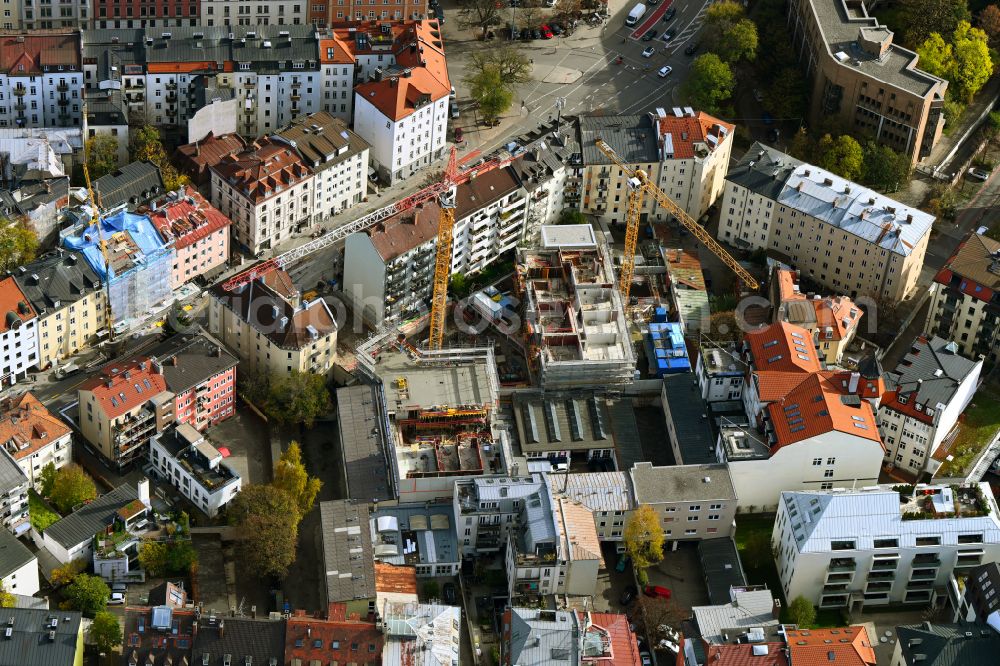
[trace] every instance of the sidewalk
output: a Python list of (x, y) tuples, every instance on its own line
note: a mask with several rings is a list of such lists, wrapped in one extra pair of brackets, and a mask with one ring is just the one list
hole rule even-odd
[(964, 115), (962, 125), (941, 138), (928, 157), (919, 162), (923, 165), (933, 167), (942, 167), (947, 165), (943, 162), (946, 158), (950, 158), (951, 154), (969, 135), (971, 130), (988, 108), (992, 108), (1000, 95), (1000, 76), (994, 76), (987, 83), (976, 98), (973, 103), (968, 106)]

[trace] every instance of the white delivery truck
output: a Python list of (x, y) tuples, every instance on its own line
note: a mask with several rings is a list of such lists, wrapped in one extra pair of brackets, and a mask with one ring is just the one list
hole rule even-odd
[(646, 11), (646, 6), (641, 3), (635, 6), (630, 12), (624, 23), (629, 26), (633, 26), (637, 24), (639, 20), (643, 17)]

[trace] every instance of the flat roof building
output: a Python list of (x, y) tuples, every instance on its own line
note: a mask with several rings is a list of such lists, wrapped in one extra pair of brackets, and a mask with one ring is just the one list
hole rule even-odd
[(370, 505), (348, 500), (333, 500), (319, 503), (325, 578), (325, 603), (343, 603), (349, 612), (365, 616), (375, 609), (376, 590), (372, 539)]

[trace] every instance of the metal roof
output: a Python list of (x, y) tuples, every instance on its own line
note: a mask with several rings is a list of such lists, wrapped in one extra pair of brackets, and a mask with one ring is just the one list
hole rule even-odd
[(164, 192), (164, 184), (158, 167), (150, 161), (138, 161), (127, 164), (93, 182), (94, 193), (103, 209), (108, 210), (123, 204), (128, 204), (129, 209), (133, 210), (155, 196)]
[(599, 472), (597, 473), (577, 473), (550, 475), (549, 480), (554, 492), (572, 499), (586, 506), (592, 511), (628, 511), (635, 507), (632, 492), (631, 480), (627, 472)]
[(373, 545), (374, 555), (379, 561), (396, 565), (414, 565), (457, 564), (461, 560), (454, 522), (454, 510), (451, 503), (384, 506), (371, 515), (370, 526), (374, 541)]
[(394, 494), (390, 484), (387, 460), (378, 421), (381, 416), (376, 404), (373, 389), (364, 383), (355, 386), (339, 388), (336, 393), (338, 413), (339, 435), (349, 498), (367, 501), (375, 499), (382, 501), (392, 499)]
[(728, 635), (728, 640), (723, 634), (729, 634), (728, 630), (743, 630), (754, 627), (776, 626), (778, 622), (773, 615), (775, 601), (771, 592), (767, 588), (751, 590), (732, 589), (730, 598), (731, 602), (718, 605), (693, 607), (692, 611), (702, 637), (710, 643), (731, 642), (736, 636)]
[(715, 439), (712, 433), (709, 422), (705, 416), (707, 410), (700, 396), (700, 391), (691, 373), (685, 373), (664, 377), (664, 387), (667, 404), (678, 440), (676, 444), (681, 454), (681, 459), (676, 463), (688, 465), (716, 463), (715, 446)]
[(910, 401), (938, 410), (938, 404), (948, 405), (963, 382), (979, 363), (968, 359), (960, 355), (956, 343), (935, 336), (929, 340), (918, 338), (914, 341), (909, 350), (893, 371), (886, 373), (887, 389), (898, 390), (900, 394), (917, 393), (910, 396)]
[(596, 141), (599, 137), (608, 144), (626, 164), (658, 163), (660, 159), (657, 136), (657, 130), (648, 114), (638, 115), (582, 116), (578, 119), (578, 130), (584, 165), (610, 165), (614, 163), (596, 146)]
[(28, 484), (28, 479), (17, 463), (8, 455), (0, 455), (0, 488), (3, 488), (5, 493), (11, 491), (18, 487)]
[(558, 610), (544, 610), (514, 607), (510, 609), (511, 617), (509, 645), (511, 663), (526, 665), (537, 665), (559, 663), (574, 664), (579, 663), (580, 628), (574, 611)]
[[(5, 632), (10, 628), (11, 638), (0, 637), (0, 664), (14, 666), (72, 666), (77, 663), (78, 638), (81, 630), (82, 615), (75, 611), (17, 608), (4, 608), (0, 625)], [(54, 631), (54, 640), (49, 638)]]
[(7, 529), (0, 529), (0, 579), (5, 578), (9, 575), (25, 565), (36, 560), (35, 555)]
[(59, 520), (44, 530), (44, 534), (69, 550), (93, 538), (95, 534), (111, 524), (117, 511), (139, 498), (136, 485), (126, 483)]
[(387, 602), (383, 610), (383, 622), (387, 636), (382, 657), (382, 664), (408, 664), (412, 666), (456, 666), (460, 663), (461, 621), (461, 608), (436, 604)]
[(320, 502), (320, 510), (324, 564), (328, 602), (352, 602), (359, 599), (374, 599), (376, 595), (374, 565), (370, 524), (370, 505), (363, 503), (353, 502), (348, 499)]
[(704, 539), (698, 542), (697, 548), (703, 576), (711, 604), (724, 604), (730, 602), (730, 592), (733, 587), (745, 587), (747, 583), (738, 552), (735, 544), (731, 537)]
[[(997, 655), (1000, 650), (1000, 634), (985, 624), (934, 624), (924, 622), (917, 625), (896, 626), (896, 634), (901, 652), (902, 663), (913, 664), (919, 663), (923, 666), (994, 666), (997, 662)], [(917, 660), (917, 655), (922, 655), (922, 659)]]

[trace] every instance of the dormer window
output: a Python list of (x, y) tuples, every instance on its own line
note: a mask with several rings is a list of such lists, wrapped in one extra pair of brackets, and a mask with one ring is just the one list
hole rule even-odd
[(908, 396), (905, 394), (900, 393), (898, 397), (898, 400), (900, 404), (907, 404), (908, 400)]

